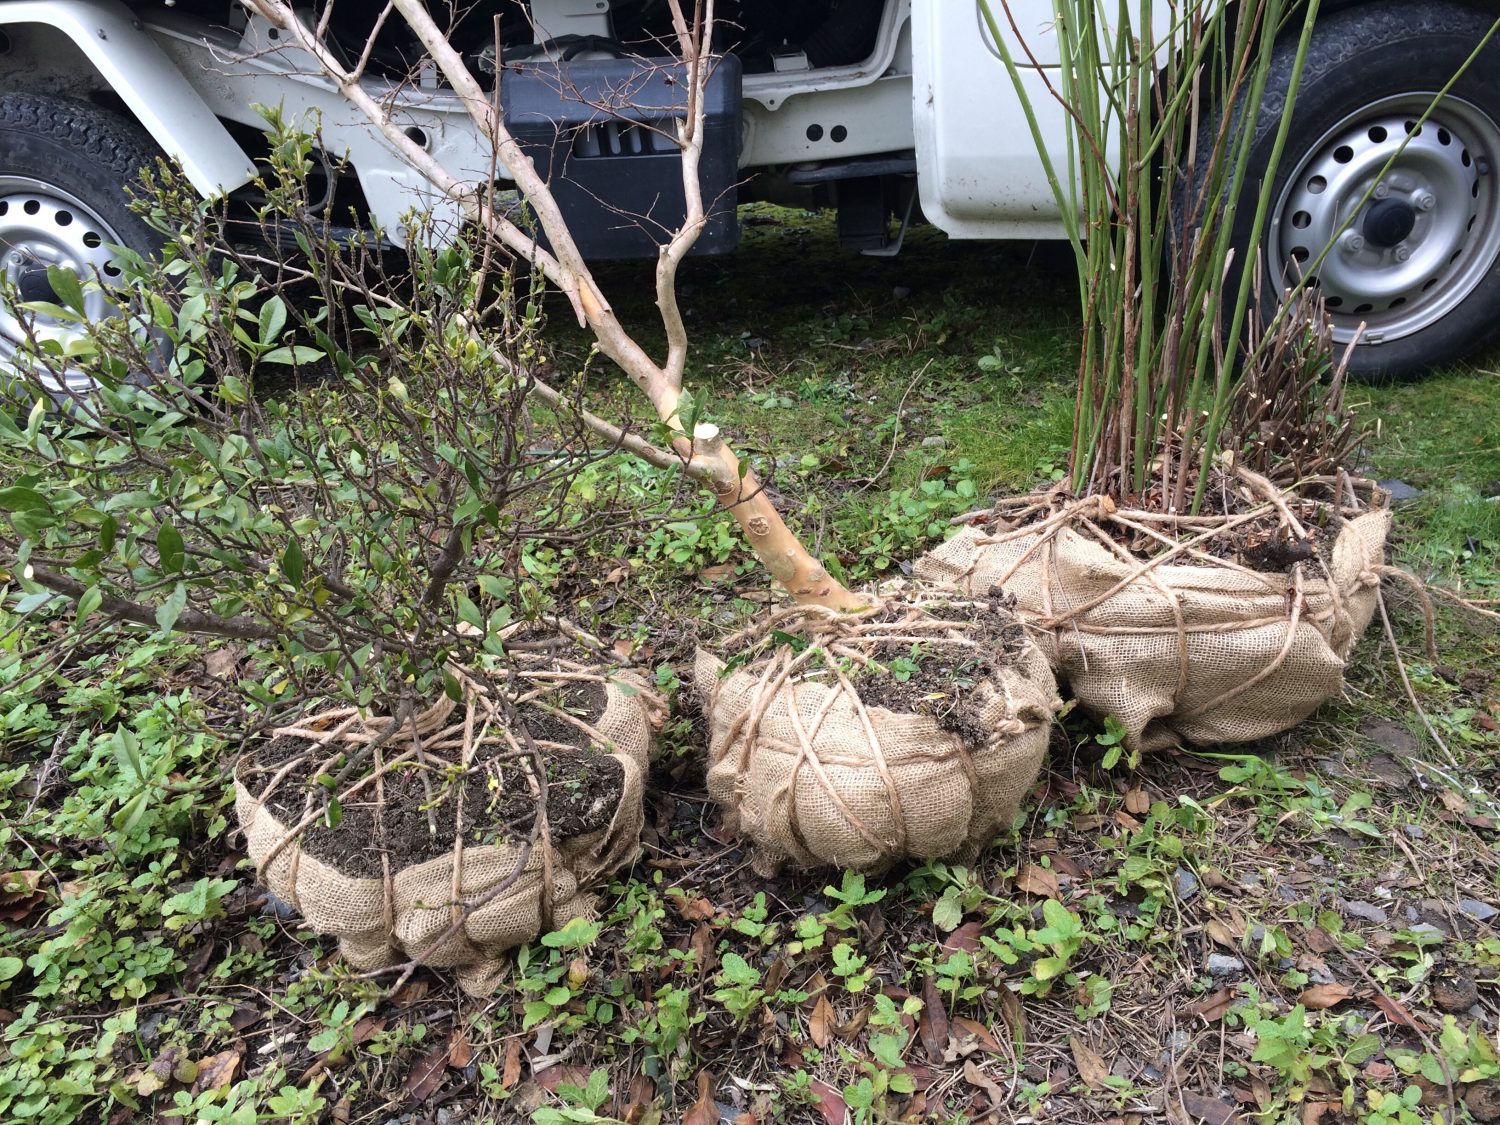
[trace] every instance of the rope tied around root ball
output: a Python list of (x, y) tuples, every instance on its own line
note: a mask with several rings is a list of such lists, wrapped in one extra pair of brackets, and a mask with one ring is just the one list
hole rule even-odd
[(728, 822), (757, 844), (757, 867), (770, 870), (787, 858), (808, 866), (831, 863), (874, 871), (906, 857), (939, 858), (976, 848), (1008, 824), (1040, 766), (1056, 701), (1054, 680), (1001, 598), (960, 598), (947, 591), (907, 586), (884, 603), (846, 614), (811, 605), (781, 608), (725, 641), (728, 665), (700, 651), (694, 680), (710, 724), (710, 791), (725, 809)]
[[(983, 528), (969, 527), (916, 563), (918, 577), (978, 591), (999, 583), (1016, 596), (1018, 614), (1085, 708), (1099, 717), (1114, 716), (1124, 725), (1129, 749), (1150, 751), (1183, 739), (1204, 744), (1247, 741), (1287, 729), (1341, 689), (1344, 662), (1375, 613), (1390, 522), (1388, 499), (1376, 485), (1341, 474), (1302, 481), (1299, 494), (1286, 494), (1264, 478), (1230, 463), (1221, 476), (1224, 514), (1186, 515), (1120, 508), (1100, 495), (1069, 500), (1058, 490), (998, 503)], [(1272, 547), (1289, 555), (1287, 564), (1258, 570), (1225, 546), (1252, 534), (1270, 559)]]
[[(272, 891), (302, 912), (312, 929), (338, 936), (344, 957), (356, 968), (373, 972), (427, 965), (456, 968), (460, 984), (473, 993), (488, 992), (499, 975), (501, 953), (594, 908), (588, 885), (635, 856), (643, 814), (643, 783), (652, 735), (665, 707), (634, 673), (616, 673), (510, 632), (508, 683), (494, 686), (452, 669), (461, 699), (442, 698), (422, 711), (375, 717), (338, 706), (275, 729), (272, 742), (245, 756), (236, 772), (237, 811), (258, 876)], [(562, 824), (548, 813), (562, 808)]]

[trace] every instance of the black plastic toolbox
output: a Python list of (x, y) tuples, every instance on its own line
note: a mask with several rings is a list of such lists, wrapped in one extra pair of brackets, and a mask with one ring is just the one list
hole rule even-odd
[[(688, 106), (687, 67), (673, 59), (622, 58), (618, 59), (507, 63), (502, 74), (502, 102), (505, 125), (547, 180), (584, 257), (591, 259), (654, 258), (685, 218), (680, 151), (673, 138)], [(738, 169), (741, 140), (741, 64), (735, 56), (714, 57), (705, 99), (705, 134), (699, 170), (707, 221), (693, 249), (694, 254), (720, 254), (734, 249), (740, 236), (736, 216)]]

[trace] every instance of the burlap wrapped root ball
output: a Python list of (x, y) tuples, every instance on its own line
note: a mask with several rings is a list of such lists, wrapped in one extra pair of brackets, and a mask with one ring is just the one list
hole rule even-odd
[(1000, 598), (959, 598), (912, 586), (862, 614), (839, 614), (813, 606), (782, 609), (722, 646), (729, 664), (704, 650), (698, 652), (693, 680), (710, 729), (708, 789), (725, 814), (728, 828), (753, 842), (757, 870), (771, 873), (787, 860), (806, 867), (829, 865), (876, 872), (902, 859), (969, 858), (1012, 823), (1044, 760), (1053, 716), (1059, 704), (1050, 668)]
[[(635, 859), (644, 815), (644, 780), (660, 703), (631, 673), (604, 674), (597, 665), (551, 656), (521, 675), (516, 711), (530, 734), (534, 755), (507, 726), (492, 694), (465, 677), (463, 704), (446, 699), (390, 734), (391, 720), (335, 708), (276, 731), (272, 740), (244, 756), (236, 773), (236, 811), (258, 874), (268, 889), (300, 911), (311, 929), (338, 938), (341, 954), (356, 969), (369, 971), (414, 961), (453, 970), (462, 988), (478, 996), (491, 992), (504, 968), (503, 953), (595, 909), (594, 884)], [(388, 735), (354, 778), (334, 791), (316, 779), (337, 777), (342, 763)], [(540, 761), (546, 785), (545, 828), (537, 823)], [(337, 792), (339, 812), (330, 816), (328, 798)]]
[(1123, 725), (1128, 749), (1147, 752), (1183, 742), (1201, 745), (1239, 743), (1267, 737), (1293, 727), (1342, 691), (1345, 662), (1376, 611), (1391, 515), (1383, 493), (1370, 487), (1338, 489), (1338, 500), (1296, 505), (1319, 522), (1289, 529), (1280, 505), (1265, 500), (1238, 514), (1182, 520), (1145, 511), (1118, 511), (1102, 497), (1064, 504), (1049, 496), (1029, 513), (999, 510), (982, 526), (970, 526), (914, 564), (917, 577), (978, 591), (1002, 584), (1067, 690), (1096, 718), (1114, 717)]

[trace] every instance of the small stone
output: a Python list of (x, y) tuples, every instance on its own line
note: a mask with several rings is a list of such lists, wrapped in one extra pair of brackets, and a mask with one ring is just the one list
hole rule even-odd
[(1410, 839), (1420, 840), (1425, 838), (1425, 832), (1419, 825), (1413, 824), (1403, 825), (1402, 831)]
[(945, 438), (939, 435), (933, 435), (923, 438), (921, 445), (924, 448), (942, 448), (945, 444)]
[(1396, 479), (1388, 479), (1377, 482), (1379, 486), (1389, 494), (1392, 503), (1400, 503), (1417, 499), (1425, 495), (1424, 491)]
[(1178, 1030), (1173, 1032), (1165, 1044), (1165, 1050), (1157, 1057), (1156, 1066), (1165, 1071), (1170, 1070), (1173, 1058), (1188, 1048), (1192, 1041), (1191, 1036), (1184, 1031)]
[(907, 300), (911, 295), (912, 291), (910, 287), (899, 285), (893, 287), (892, 293), (895, 300)]
[(265, 894), (265, 902), (262, 908), (262, 913), (273, 915), (279, 919), (286, 920), (299, 916), (296, 908), (268, 890)]
[(1344, 902), (1342, 907), (1344, 914), (1378, 925), (1385, 925), (1388, 920), (1387, 912), (1378, 906), (1364, 901), (1355, 900)]
[(1496, 917), (1500, 913), (1500, 909), (1479, 900), (1468, 898), (1459, 899), (1460, 910), (1465, 914), (1481, 922), (1487, 922)]
[(1449, 936), (1446, 931), (1427, 922), (1421, 922), (1407, 928), (1407, 932), (1421, 939), (1432, 939), (1436, 941), (1443, 941)]
[(1215, 953), (1207, 958), (1206, 967), (1210, 976), (1220, 978), (1238, 975), (1245, 971), (1245, 963), (1239, 958), (1223, 954)]
[(1174, 883), (1177, 896), (1180, 900), (1185, 902), (1196, 896), (1200, 887), (1199, 881), (1194, 873), (1184, 867), (1178, 866), (1174, 873)]

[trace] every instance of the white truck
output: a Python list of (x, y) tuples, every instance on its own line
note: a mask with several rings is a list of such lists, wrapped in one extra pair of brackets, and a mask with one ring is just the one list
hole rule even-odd
[[(436, 205), (423, 183), (305, 56), (235, 0), (0, 0), (0, 267), (20, 298), (49, 299), (47, 265), (108, 277), (111, 243), (149, 251), (159, 237), (127, 206), (126, 190), (139, 167), (165, 152), (203, 195), (250, 193), (263, 124), (257, 102), (318, 125), (325, 146), (352, 170), (325, 185), (330, 223), (372, 222), (398, 240), (411, 208)], [(840, 240), (865, 254), (896, 254), (909, 223), (925, 220), (957, 239), (1053, 239), (1064, 229), (1010, 78), (972, 0), (721, 0), (703, 177), (715, 213), (695, 252), (726, 253), (739, 239), (735, 203), (758, 199), (836, 209)], [(1322, 6), (1262, 251), (1274, 279), (1339, 236), (1317, 279), (1342, 340), (1366, 324), (1354, 366), (1366, 378), (1406, 377), (1475, 352), (1500, 330), (1500, 45), (1487, 44), (1500, 0), (1327, 0)], [(680, 210), (679, 168), (642, 116), (675, 108), (648, 96), (610, 115), (588, 91), (629, 89), (632, 78), (661, 73), (669, 29), (665, 0), (433, 0), (453, 22), (453, 39), (484, 83), (499, 82), (509, 125), (548, 169), (587, 257), (648, 256)], [(468, 117), (391, 19), (375, 39), (369, 76), (396, 122), (446, 166), (483, 176), (492, 162)], [(357, 56), (379, 18), (379, 0), (308, 0), (338, 43)], [(1015, 27), (1041, 68), (1057, 62), (1051, 0), (1009, 0)], [(1285, 89), (1274, 83), (1256, 114), (1254, 161), (1266, 166)], [(1025, 70), (1043, 126), (1063, 145), (1063, 109), (1045, 93), (1045, 74)], [(1431, 101), (1476, 50), (1480, 52), (1386, 174), (1379, 174)], [(19, 333), (14, 307), (0, 299), (0, 363)], [(1294, 43), (1276, 44), (1278, 74), (1290, 71)]]

